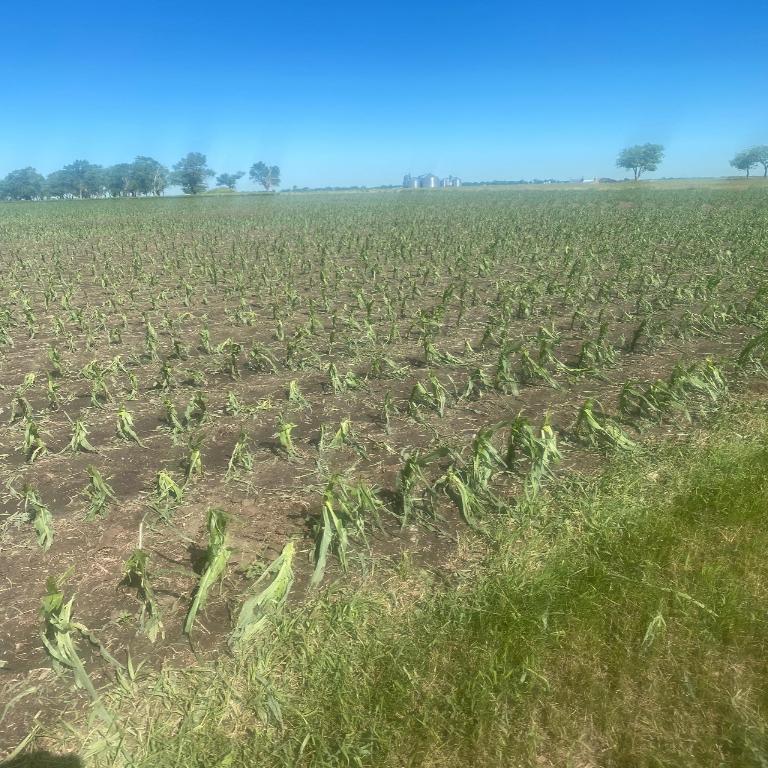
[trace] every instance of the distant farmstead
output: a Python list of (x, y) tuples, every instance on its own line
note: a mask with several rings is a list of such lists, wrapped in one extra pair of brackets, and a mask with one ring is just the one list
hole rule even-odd
[(405, 175), (403, 181), (403, 187), (410, 189), (431, 189), (457, 187), (461, 187), (461, 180), (457, 177), (451, 176), (441, 179), (432, 173), (428, 173), (417, 177), (410, 174)]

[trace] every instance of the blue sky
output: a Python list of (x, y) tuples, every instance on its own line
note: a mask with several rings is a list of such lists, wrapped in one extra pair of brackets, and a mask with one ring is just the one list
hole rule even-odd
[(614, 156), (626, 144), (650, 141), (664, 143), (668, 156), (656, 176), (728, 175), (728, 160), (745, 145), (768, 142), (768, 1), (608, 3), (420, 2), (188, 2), (134, 0), (128, 3), (5, 0), (0, 21), (0, 174), (31, 164), (45, 174), (78, 157), (106, 165), (146, 153), (170, 165), (189, 150), (205, 152), (216, 172), (245, 170), (258, 159), (281, 165), (284, 186), (398, 183), (406, 170), (478, 179), (617, 175)]

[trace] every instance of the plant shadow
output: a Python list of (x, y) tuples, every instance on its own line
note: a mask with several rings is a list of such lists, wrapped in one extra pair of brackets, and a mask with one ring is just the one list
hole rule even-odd
[(46, 751), (38, 751), (34, 752), (26, 753), (6, 761), (0, 760), (0, 768), (84, 768), (84, 764), (80, 758), (74, 754), (62, 755), (55, 755)]

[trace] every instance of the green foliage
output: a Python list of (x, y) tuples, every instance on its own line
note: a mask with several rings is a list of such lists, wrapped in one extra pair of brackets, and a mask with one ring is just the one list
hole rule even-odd
[(31, 522), (34, 528), (38, 545), (44, 552), (49, 550), (54, 539), (53, 517), (50, 510), (42, 500), (37, 490), (26, 483), (20, 493), (9, 484), (10, 495), (21, 502), (23, 515)]
[(252, 181), (262, 186), (266, 192), (270, 192), (273, 188), (280, 185), (280, 168), (275, 165), (270, 166), (262, 161), (258, 161), (252, 165), (249, 172), (249, 176)]
[(41, 439), (39, 428), (32, 418), (27, 418), (25, 424), (22, 451), (27, 461), (31, 463), (43, 456), (47, 453), (47, 444)]
[(226, 530), (229, 519), (223, 510), (215, 508), (208, 509), (206, 525), (208, 532), (208, 541), (203, 572), (198, 583), (192, 603), (186, 617), (183, 630), (185, 634), (190, 635), (198, 612), (205, 607), (210, 591), (223, 575), (232, 552), (226, 544)]
[(181, 187), (185, 194), (194, 195), (199, 194), (207, 189), (207, 183), (206, 179), (214, 175), (214, 171), (208, 168), (206, 155), (198, 152), (190, 152), (175, 164), (169, 178), (169, 184)]
[(87, 436), (89, 433), (84, 421), (78, 419), (72, 423), (72, 434), (67, 449), (73, 452), (97, 452), (96, 448), (88, 441)]
[[(231, 649), (240, 652), (246, 651), (262, 633), (284, 607), (293, 583), (293, 574), (292, 565), (295, 554), (295, 543), (287, 542), (280, 555), (264, 571), (249, 590), (249, 595), (244, 601), (239, 612), (237, 620), (228, 641)], [(272, 580), (264, 585), (271, 576)]]
[(646, 144), (630, 146), (622, 150), (617, 159), (616, 163), (617, 167), (633, 171), (634, 175), (634, 179), (636, 182), (643, 173), (649, 171), (653, 173), (661, 163), (664, 155), (664, 147), (659, 144), (646, 143)]
[(63, 586), (69, 576), (68, 572), (58, 578), (48, 577), (46, 584), (47, 591), (41, 602), (41, 612), (44, 626), (41, 635), (42, 641), (57, 671), (69, 670), (73, 673), (76, 686), (85, 690), (93, 701), (95, 713), (105, 722), (110, 723), (114, 720), (104, 707), (77, 651), (76, 638), (80, 636), (87, 640), (97, 651), (102, 658), (119, 671), (123, 669), (122, 665), (113, 657), (86, 626), (72, 619), (74, 596), (67, 602), (64, 601)]
[(562, 459), (557, 444), (557, 436), (546, 419), (537, 435), (532, 425), (523, 416), (518, 416), (510, 423), (505, 456), (505, 463), (510, 471), (519, 471), (523, 462), (528, 464), (525, 487), (527, 498), (532, 499), (538, 495), (544, 479), (551, 475), (553, 466)]
[(297, 425), (286, 421), (280, 416), (278, 423), (278, 431), (272, 436), (278, 439), (279, 444), (285, 454), (289, 458), (293, 458), (299, 455), (293, 440), (292, 434)]
[(167, 518), (174, 507), (183, 500), (183, 488), (177, 484), (170, 474), (165, 470), (161, 470), (156, 477), (154, 491), (153, 507), (162, 518)]
[(580, 410), (572, 431), (576, 438), (585, 442), (590, 445), (627, 451), (633, 451), (638, 448), (637, 444), (629, 438), (618, 423), (603, 412), (601, 408), (592, 399), (587, 399)]
[(149, 556), (147, 552), (137, 548), (125, 562), (123, 580), (126, 586), (136, 589), (138, 598), (142, 604), (139, 621), (141, 630), (145, 633), (151, 642), (155, 642), (158, 636), (165, 637), (159, 608), (148, 574), (148, 564)]
[(141, 441), (134, 429), (134, 424), (132, 415), (126, 410), (124, 406), (121, 406), (118, 412), (117, 434), (123, 439), (132, 441), (141, 447), (146, 447)]
[(329, 554), (335, 551), (343, 570), (347, 571), (350, 537), (365, 538), (365, 528), (367, 520), (380, 525), (380, 513), (382, 505), (375, 490), (362, 481), (350, 486), (340, 475), (333, 475), (324, 489), (321, 516), (315, 525), (315, 568), (309, 585), (317, 588), (323, 580)]
[(230, 477), (240, 470), (249, 471), (253, 470), (253, 456), (249, 448), (249, 442), (248, 435), (242, 430), (239, 437), (234, 447), (227, 466), (226, 477)]
[(86, 520), (94, 520), (99, 517), (105, 517), (109, 507), (110, 502), (115, 500), (115, 494), (113, 489), (98, 470), (92, 466), (88, 467), (89, 482), (85, 490), (85, 494), (88, 500), (88, 509), (86, 515)]

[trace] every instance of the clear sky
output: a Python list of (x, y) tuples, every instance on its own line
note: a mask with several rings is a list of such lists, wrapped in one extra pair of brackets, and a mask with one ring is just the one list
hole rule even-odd
[(190, 150), (205, 152), (216, 172), (246, 170), (259, 158), (282, 167), (283, 187), (399, 183), (404, 172), (454, 174), (467, 180), (620, 175), (613, 163), (623, 145), (651, 141), (665, 144), (668, 156), (656, 176), (726, 175), (734, 152), (753, 143), (768, 143), (768, 1), (564, 2), (400, 2), (327, 2), (181, 1), (5, 0), (0, 9), (0, 175), (29, 164), (46, 174), (77, 158), (107, 165), (146, 153), (169, 165)]

